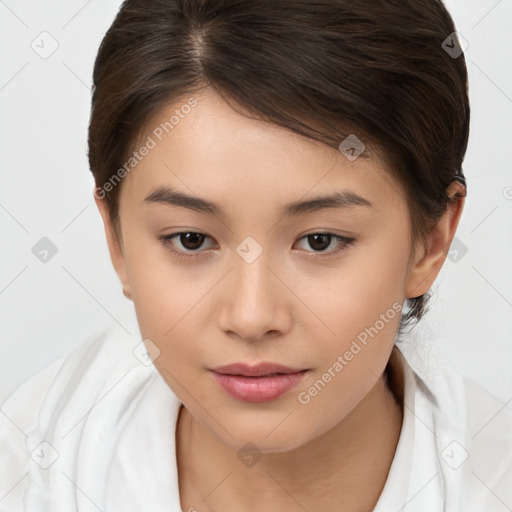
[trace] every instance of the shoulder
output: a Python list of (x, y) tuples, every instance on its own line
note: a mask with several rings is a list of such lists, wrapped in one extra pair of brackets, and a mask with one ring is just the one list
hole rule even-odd
[(65, 358), (61, 357), (52, 362), (29, 378), (10, 395), (0, 407), (0, 510), (17, 510), (20, 505), (20, 499), (27, 487), (27, 478), (29, 454), (25, 443), (28, 432), (34, 428), (36, 424), (41, 404), (56, 375), (64, 362)]
[(507, 431), (506, 427), (512, 427), (512, 411), (507, 404), (498, 398), (481, 385), (469, 377), (463, 376), (462, 378), (466, 392), (467, 401), (470, 414), (469, 421), (470, 435), (475, 438), (481, 434), (488, 437), (490, 433), (495, 433), (500, 432), (506, 435), (505, 440), (512, 443), (512, 431)]
[(120, 359), (121, 345), (132, 350), (133, 340), (129, 335), (123, 336), (117, 328), (104, 328), (92, 334), (69, 353), (56, 359), (30, 377), (20, 386), (1, 404), (0, 411), (0, 510), (22, 510), (21, 503), (28, 484), (28, 474), (32, 452), (29, 441), (29, 434), (37, 428), (45, 411), (50, 414), (62, 407), (66, 396), (71, 397), (79, 386), (91, 387), (91, 380), (95, 379), (95, 385), (99, 385), (107, 379)]
[[(417, 424), (421, 429), (426, 425), (431, 432), (435, 444), (438, 472), (448, 510), (463, 510), (467, 512), (480, 512), (487, 510), (508, 512), (512, 511), (512, 412), (508, 404), (499, 399), (474, 380), (455, 371), (439, 352), (425, 350), (420, 352), (413, 345), (405, 345), (400, 347), (415, 375), (416, 390), (415, 397)], [(425, 458), (433, 454), (424, 453)]]
[(463, 495), (466, 499), (467, 510), (483, 510), (483, 506), (496, 511), (512, 509), (512, 410), (503, 402), (475, 381), (467, 377), (462, 377), (466, 394), (468, 414), (468, 435), (466, 481)]

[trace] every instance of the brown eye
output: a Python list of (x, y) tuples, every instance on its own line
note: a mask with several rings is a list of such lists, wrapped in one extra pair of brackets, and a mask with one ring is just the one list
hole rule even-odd
[(158, 237), (161, 242), (164, 246), (166, 248), (179, 257), (189, 257), (200, 256), (204, 251), (200, 250), (204, 244), (205, 240), (211, 238), (199, 232), (178, 232), (180, 233), (175, 233)]
[[(329, 255), (337, 253), (348, 247), (356, 239), (345, 237), (331, 233), (312, 233), (301, 238), (301, 240), (306, 240), (309, 247), (313, 249), (313, 251), (305, 251), (311, 253), (325, 253)], [(325, 250), (331, 246), (333, 246), (333, 250), (329, 251)]]
[(202, 234), (193, 232), (188, 232), (186, 233), (182, 233), (177, 235), (178, 239), (185, 249), (190, 250), (196, 250), (200, 248), (205, 238)]
[(323, 234), (313, 234), (307, 236), (308, 242), (311, 247), (316, 251), (322, 251), (326, 249), (330, 244), (333, 235)]

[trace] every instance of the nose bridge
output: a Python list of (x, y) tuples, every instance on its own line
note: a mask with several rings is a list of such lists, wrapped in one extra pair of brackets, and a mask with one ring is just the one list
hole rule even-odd
[(273, 278), (269, 268), (271, 261), (271, 252), (268, 248), (264, 248), (254, 237), (249, 236), (240, 243), (236, 249), (236, 255), (234, 265), (234, 295), (244, 307), (253, 306), (249, 309), (257, 309), (262, 310), (265, 305), (271, 307), (271, 289), (276, 284), (271, 282)]
[(276, 320), (279, 311), (277, 303), (277, 296), (276, 289), (278, 282), (271, 268), (271, 251), (258, 243), (254, 237), (247, 237), (237, 246), (233, 261), (233, 268), (230, 274), (229, 283), (229, 289), (222, 299), (222, 309), (221, 316), (223, 329), (235, 332), (242, 338), (257, 338), (264, 335), (266, 331), (279, 329)]

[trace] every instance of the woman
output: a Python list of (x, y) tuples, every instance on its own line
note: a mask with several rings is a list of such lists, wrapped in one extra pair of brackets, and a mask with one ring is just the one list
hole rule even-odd
[(244, 510), (405, 511), (508, 510), (512, 505), (512, 413), (482, 388), (431, 360), (409, 341), (405, 328), (423, 317), (432, 286), (444, 262), (462, 214), (467, 187), (461, 170), (470, 131), (466, 65), (451, 17), (440, 1), (324, 0), (308, 1), (126, 0), (104, 39), (96, 59), (89, 136), (89, 162), (96, 184), (94, 195), (104, 226), (111, 257), (125, 296), (133, 301), (141, 336), (135, 340), (112, 330), (91, 339), (32, 378), (4, 404), (1, 431), (5, 443), (0, 460), (0, 474), (6, 482), (3, 502), (18, 510), (192, 511)]

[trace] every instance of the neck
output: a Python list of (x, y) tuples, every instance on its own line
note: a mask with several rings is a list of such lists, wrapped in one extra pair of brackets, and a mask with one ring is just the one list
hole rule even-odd
[(250, 469), (244, 468), (238, 460), (236, 451), (223, 444), (191, 416), (187, 409), (182, 408), (176, 433), (180, 497), (183, 510), (195, 509), (204, 512), (243, 510), (247, 512), (265, 510), (269, 512), (297, 507), (297, 509), (333, 511), (342, 509), (347, 512), (373, 509), (384, 487), (399, 439), (403, 417), (403, 373), (394, 350), (386, 371), (366, 396), (346, 418), (326, 433), (292, 451), (266, 454)]

